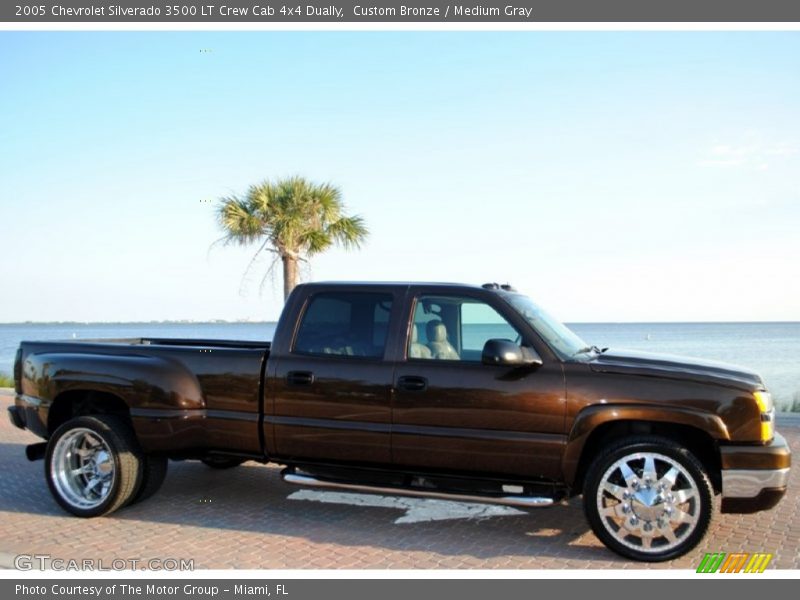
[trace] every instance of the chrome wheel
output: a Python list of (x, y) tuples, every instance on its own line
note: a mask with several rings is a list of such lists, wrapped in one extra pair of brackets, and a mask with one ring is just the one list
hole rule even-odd
[(114, 484), (116, 473), (114, 456), (109, 445), (98, 433), (87, 428), (75, 428), (67, 432), (56, 441), (50, 463), (50, 479), (61, 497), (74, 508), (83, 509), (94, 509), (107, 500)]
[(687, 541), (698, 526), (703, 508), (698, 484), (687, 468), (675, 460), (663, 454), (654, 452), (638, 452), (626, 455), (612, 463), (602, 474), (596, 492), (596, 508), (603, 526), (616, 542), (635, 551), (647, 554), (662, 554), (674, 549)]

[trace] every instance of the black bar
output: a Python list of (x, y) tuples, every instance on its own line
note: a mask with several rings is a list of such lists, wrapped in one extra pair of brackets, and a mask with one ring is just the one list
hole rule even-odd
[[(233, 579), (131, 579), (67, 579), (3, 580), (0, 584), (2, 598), (20, 600), (27, 598), (39, 600), (156, 600), (161, 599), (184, 600), (356, 600), (371, 598), (393, 600), (457, 598), (461, 600), (485, 600), (489, 598), (513, 598), (531, 596), (534, 590), (537, 597), (576, 597), (580, 595), (590, 598), (619, 592), (620, 581), (611, 579), (595, 580), (576, 580), (554, 579), (533, 581), (529, 579), (503, 580), (487, 580), (341, 579), (283, 579), (265, 573), (264, 579), (255, 580)], [(693, 597), (697, 594), (728, 594), (734, 599), (755, 594), (791, 594), (791, 580), (729, 578), (691, 574), (692, 578), (663, 580), (653, 577), (643, 581), (628, 580), (624, 583), (634, 588), (647, 585), (649, 600), (673, 600), (677, 596)], [(262, 593), (266, 587), (268, 594)]]
[(44, 23), (49, 22), (129, 22), (189, 22), (222, 23), (275, 22), (290, 23), (333, 22), (349, 23), (370, 22), (455, 22), (469, 23), (512, 22), (520, 23), (552, 22), (800, 22), (800, 3), (795, 0), (621, 0), (478, 0), (471, 2), (451, 2), (440, 0), (317, 0), (293, 2), (289, 0), (173, 0), (168, 2), (152, 0), (17, 0), (0, 4), (0, 22)]

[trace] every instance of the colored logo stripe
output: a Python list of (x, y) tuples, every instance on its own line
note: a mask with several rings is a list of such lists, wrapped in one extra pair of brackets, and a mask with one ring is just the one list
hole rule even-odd
[(753, 555), (744, 571), (746, 573), (763, 573), (773, 556), (772, 554), (759, 553)]
[(723, 573), (738, 573), (744, 566), (749, 556), (749, 553), (733, 553), (728, 555), (720, 570)]
[(700, 563), (696, 571), (698, 573), (738, 573), (743, 571), (745, 573), (763, 573), (772, 559), (773, 554), (767, 553), (733, 553), (729, 554), (723, 553), (706, 553)]
[(706, 553), (696, 572), (701, 573), (715, 573), (721, 564), (726, 555), (725, 553)]

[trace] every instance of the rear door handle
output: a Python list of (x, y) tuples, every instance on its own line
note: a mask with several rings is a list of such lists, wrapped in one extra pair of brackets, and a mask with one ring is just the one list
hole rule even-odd
[(314, 379), (313, 373), (308, 371), (290, 371), (287, 375), (287, 383), (290, 385), (310, 385), (313, 383)]
[(403, 376), (398, 378), (397, 384), (399, 388), (405, 391), (420, 392), (426, 390), (428, 382), (426, 378), (419, 376)]

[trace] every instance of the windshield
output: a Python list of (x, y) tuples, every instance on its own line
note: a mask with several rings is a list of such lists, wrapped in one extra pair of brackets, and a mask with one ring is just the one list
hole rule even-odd
[(532, 327), (557, 354), (563, 359), (570, 359), (581, 353), (591, 349), (584, 341), (563, 324), (549, 315), (529, 298), (520, 294), (503, 294), (504, 298)]

